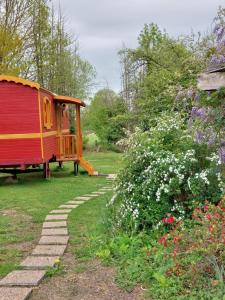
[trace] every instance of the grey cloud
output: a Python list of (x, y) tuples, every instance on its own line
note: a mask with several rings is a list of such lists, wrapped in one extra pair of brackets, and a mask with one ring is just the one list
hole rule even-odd
[[(223, 0), (61, 0), (61, 8), (67, 19), (68, 26), (75, 36), (78, 36), (81, 54), (95, 66), (98, 73), (98, 80), (104, 83), (106, 78), (111, 87), (118, 91), (120, 87), (120, 77), (117, 53), (121, 47), (123, 42), (129, 47), (135, 47), (137, 44), (137, 37), (143, 27), (144, 23), (156, 22), (162, 29), (166, 29), (168, 33), (174, 36), (190, 33), (191, 29), (195, 31), (206, 31), (210, 26), (212, 21), (216, 14), (219, 5), (225, 4)], [(53, 0), (57, 7), (58, 0)]]

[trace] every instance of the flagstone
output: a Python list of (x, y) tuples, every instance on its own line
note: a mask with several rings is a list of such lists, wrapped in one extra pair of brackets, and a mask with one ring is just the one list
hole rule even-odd
[(50, 214), (66, 214), (71, 212), (73, 210), (69, 209), (58, 209), (50, 211)]
[(90, 197), (80, 196), (73, 199), (76, 200), (90, 200), (91, 198)]
[(43, 224), (43, 228), (60, 228), (67, 227), (67, 222), (65, 221), (58, 221), (60, 222), (54, 221), (56, 222), (44, 222)]
[(64, 253), (66, 249), (67, 245), (37, 245), (35, 249), (33, 250), (32, 255), (37, 256), (62, 256)]
[(70, 236), (42, 236), (40, 240), (39, 241), (39, 245), (66, 245), (68, 243), (69, 237)]
[(37, 286), (43, 278), (45, 274), (45, 271), (41, 270), (18, 270), (10, 273), (0, 281), (0, 286)]
[(76, 203), (77, 207), (80, 203), (81, 204), (85, 203), (85, 201), (70, 201), (67, 203), (72, 203), (68, 205), (74, 204), (75, 205)]
[(94, 192), (92, 193), (97, 194), (101, 195), (106, 194), (106, 192), (96, 191), (98, 192)]
[(60, 215), (47, 215), (45, 219), (46, 221), (53, 220), (67, 220), (68, 219), (68, 215), (66, 214), (62, 214)]
[(54, 266), (59, 260), (59, 256), (49, 256), (51, 257), (45, 256), (29, 256), (19, 265), (25, 269), (32, 269), (36, 270), (45, 269), (50, 267), (54, 267)]
[(0, 287), (0, 299), (3, 300), (27, 300), (30, 295), (32, 292), (32, 288), (20, 287)]
[(44, 236), (48, 236), (57, 235), (61, 236), (68, 235), (68, 229), (66, 228), (51, 228), (49, 229), (42, 229), (42, 231), (41, 235)]
[(66, 208), (73, 209), (77, 207), (78, 206), (70, 204), (66, 204), (64, 205), (60, 205), (59, 208)]

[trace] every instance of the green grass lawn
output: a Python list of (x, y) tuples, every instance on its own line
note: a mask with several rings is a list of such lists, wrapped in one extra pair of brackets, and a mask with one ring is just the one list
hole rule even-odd
[[(87, 194), (97, 189), (107, 181), (104, 177), (90, 177), (86, 174), (82, 172), (76, 177), (72, 174), (73, 168), (73, 164), (67, 162), (62, 170), (57, 168), (57, 165), (51, 164), (52, 176), (50, 180), (44, 180), (41, 173), (25, 174), (18, 176), (19, 180), (18, 184), (5, 184), (3, 176), (0, 179), (0, 278), (12, 270), (16, 268), (23, 256), (28, 254), (29, 250), (26, 251), (26, 246), (23, 247), (23, 243), (36, 241), (40, 234), (43, 220), (50, 210), (57, 208), (59, 205), (77, 196)], [(91, 204), (86, 203), (73, 212), (69, 219), (69, 226), (72, 238), (70, 242), (76, 243), (80, 231), (79, 228), (88, 222), (88, 226), (95, 226), (99, 214), (94, 213), (103, 209), (106, 199), (110, 197), (110, 192), (107, 195), (92, 201)], [(89, 160), (100, 173), (113, 173), (117, 172), (121, 164), (121, 154), (107, 152), (109, 153), (86, 153), (85, 158)], [(85, 205), (90, 205), (92, 209), (86, 211)], [(76, 219), (76, 225), (72, 225)]]

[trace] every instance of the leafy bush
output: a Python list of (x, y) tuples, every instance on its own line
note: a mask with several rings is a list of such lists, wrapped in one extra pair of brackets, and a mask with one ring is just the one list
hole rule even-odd
[[(159, 120), (157, 126), (152, 129), (148, 132), (142, 133), (138, 131), (129, 138), (129, 148), (126, 157), (126, 166), (118, 176), (117, 185), (117, 195), (110, 201), (109, 206), (114, 212), (115, 222), (117, 227), (121, 227), (127, 230), (136, 230), (161, 225), (161, 219), (167, 214), (172, 214), (180, 219), (190, 215), (194, 208), (204, 203), (205, 199), (217, 204), (224, 190), (224, 185), (221, 177), (219, 157), (215, 154), (211, 154), (201, 150), (206, 146), (194, 144), (185, 127), (182, 118), (177, 114), (172, 116), (163, 115)], [(202, 152), (210, 155), (203, 157)]]
[(88, 151), (98, 151), (100, 147), (100, 142), (98, 136), (94, 133), (87, 133), (83, 138), (83, 148)]
[[(156, 279), (152, 284), (150, 289), (155, 295), (156, 299), (165, 299), (164, 291), (160, 290), (162, 277), (165, 283), (167, 281), (167, 295), (174, 299), (174, 285), (176, 285), (177, 299), (222, 299), (225, 291), (224, 279), (225, 279), (224, 265), (225, 253), (224, 248), (225, 240), (224, 231), (225, 209), (225, 198), (217, 206), (206, 203), (204, 207), (195, 209), (193, 213), (193, 217), (189, 224), (188, 228), (184, 226), (184, 222), (175, 222), (171, 231), (159, 239), (160, 247), (156, 246), (151, 248), (150, 254), (151, 258), (150, 260), (155, 273), (151, 276)], [(156, 271), (158, 266), (158, 255), (161, 259), (161, 266), (160, 271)]]
[(162, 219), (163, 226), (159, 229), (150, 232), (144, 231), (140, 233), (132, 235), (118, 231), (114, 234), (111, 232), (96, 238), (95, 243), (96, 254), (104, 263), (115, 265), (117, 269), (116, 280), (117, 284), (126, 290), (131, 291), (137, 283), (142, 285), (152, 300), (194, 300), (198, 299), (207, 300), (224, 300), (224, 261), (225, 257), (224, 244), (225, 197), (218, 205), (216, 205), (205, 202), (203, 207), (195, 209), (192, 215), (192, 219), (181, 221), (176, 218), (171, 216)]

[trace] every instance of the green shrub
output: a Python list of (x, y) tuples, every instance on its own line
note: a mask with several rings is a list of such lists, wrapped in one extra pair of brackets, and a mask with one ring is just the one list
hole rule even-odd
[[(189, 226), (184, 226), (184, 222), (175, 222), (171, 231), (160, 238), (158, 242), (162, 246), (156, 246), (150, 249), (150, 262), (154, 271), (153, 280), (150, 286), (150, 293), (154, 295), (154, 299), (165, 299), (165, 295), (169, 299), (223, 299), (225, 292), (225, 286), (224, 282), (225, 278), (224, 265), (225, 254), (224, 243), (225, 197), (217, 206), (206, 203), (205, 207), (195, 209), (192, 220), (189, 222)], [(167, 291), (160, 289), (161, 285), (160, 277), (167, 283)], [(159, 266), (158, 256), (161, 261)], [(156, 271), (159, 267), (161, 271)]]
[(194, 208), (204, 203), (205, 199), (217, 204), (224, 190), (224, 184), (221, 177), (219, 157), (215, 154), (204, 151), (204, 155), (209, 154), (209, 156), (203, 157), (201, 149), (207, 146), (194, 144), (185, 127), (182, 118), (177, 114), (170, 116), (164, 115), (158, 120), (158, 125), (148, 132), (142, 133), (138, 131), (129, 138), (129, 146), (126, 158), (126, 163), (125, 167), (119, 175), (117, 182), (117, 192), (115, 197), (110, 202), (108, 207), (112, 209), (115, 220), (115, 226), (130, 231), (143, 229), (162, 225), (161, 219), (166, 215), (172, 214), (180, 219), (190, 215)]

